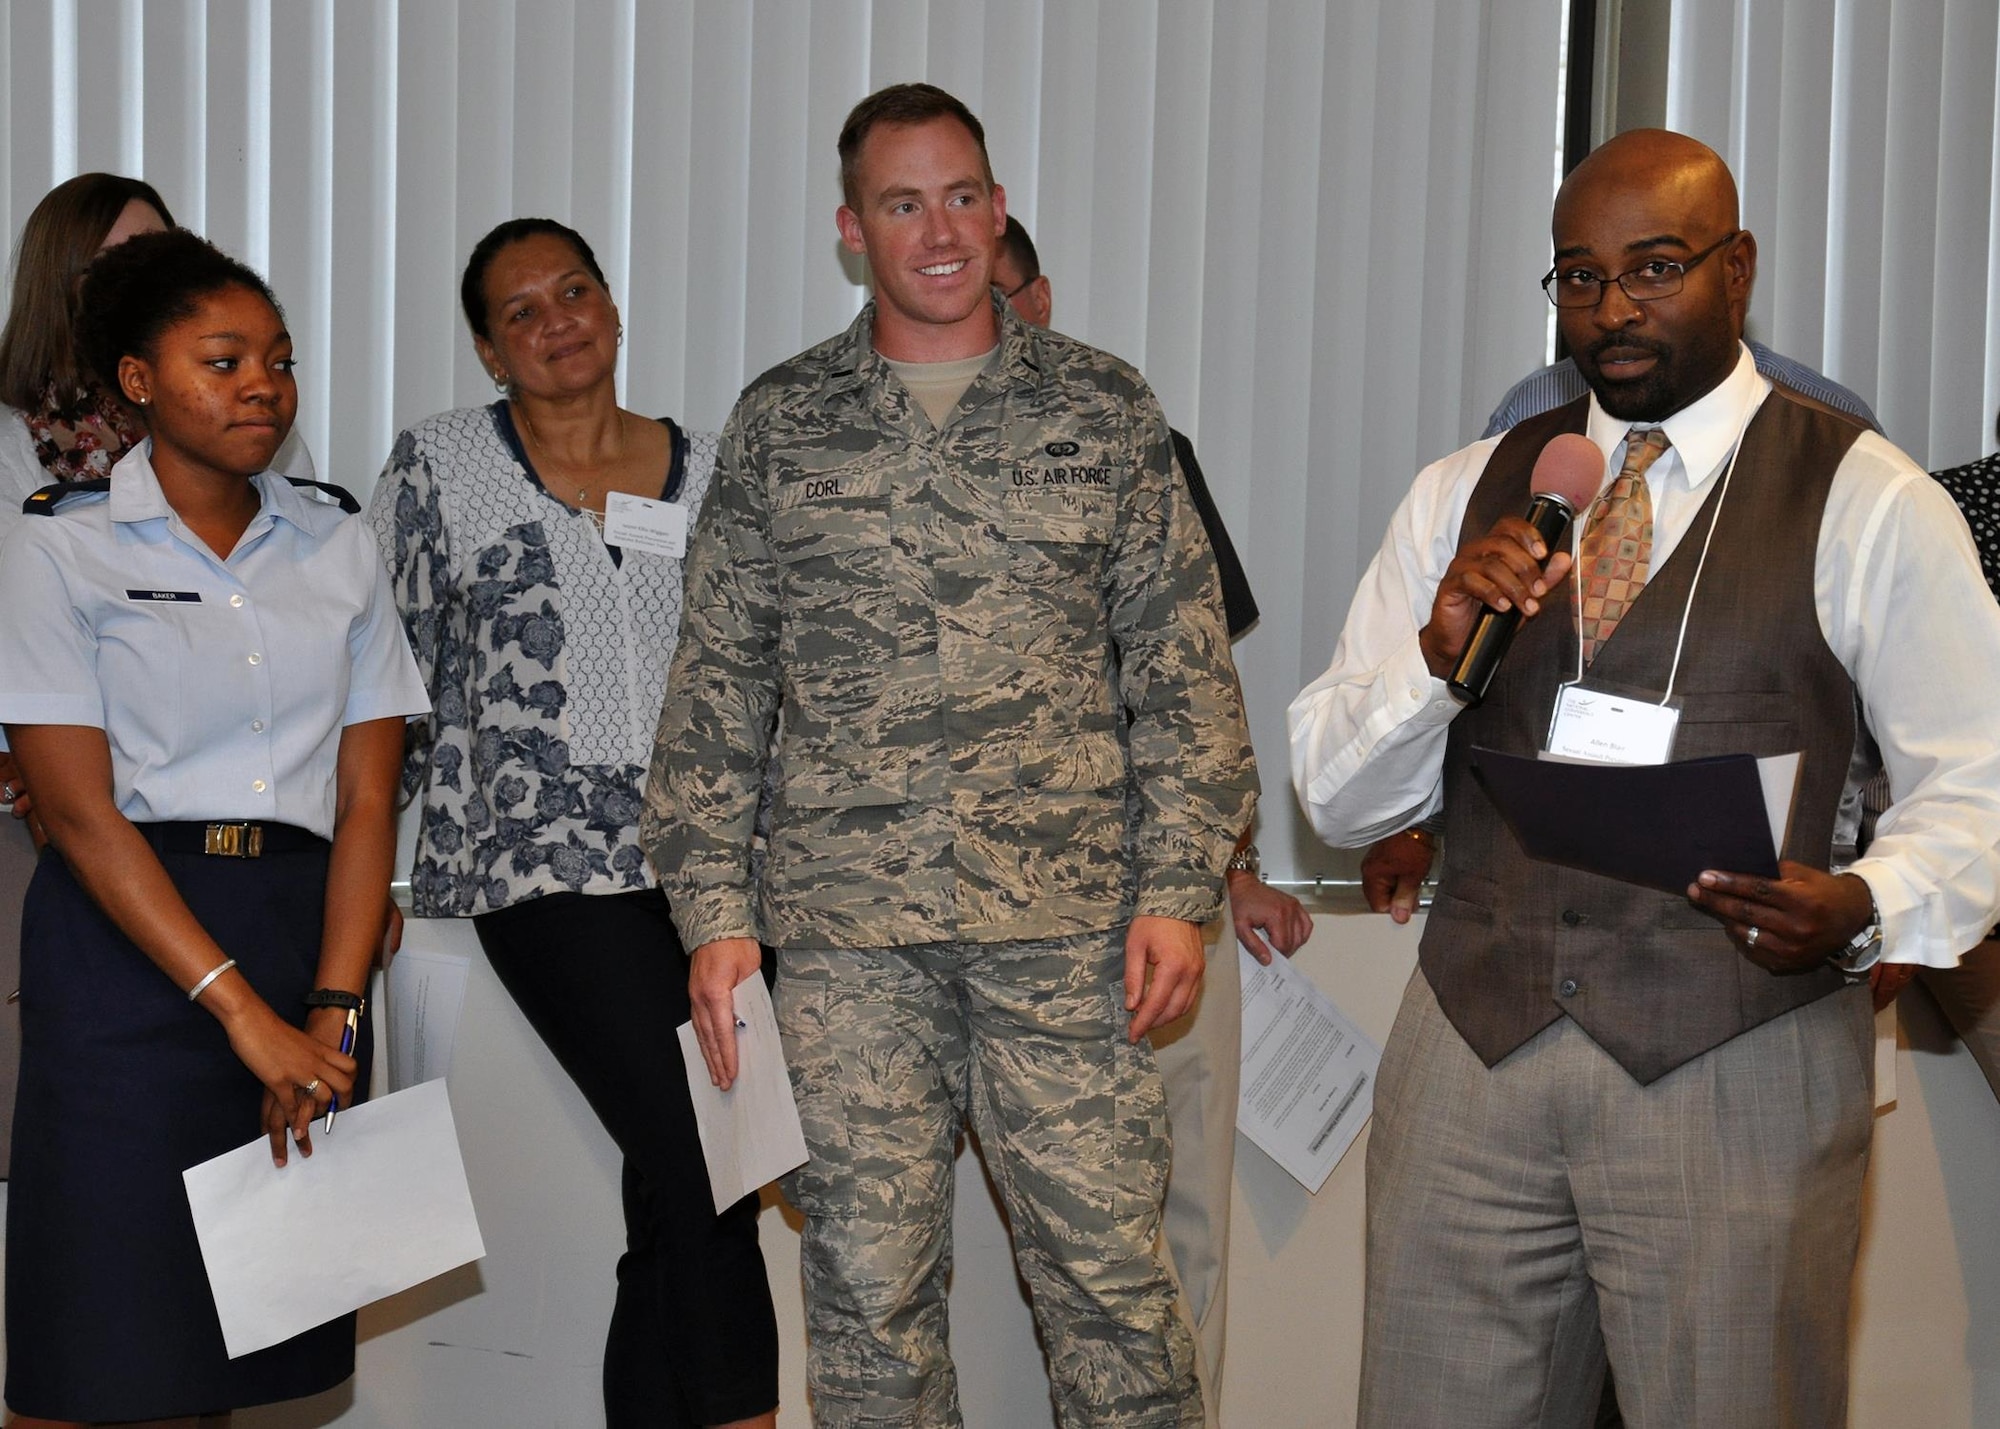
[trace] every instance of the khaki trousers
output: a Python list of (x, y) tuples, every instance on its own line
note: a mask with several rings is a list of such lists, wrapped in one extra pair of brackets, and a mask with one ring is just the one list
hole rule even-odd
[(1160, 1074), (1165, 1084), (1172, 1139), (1171, 1165), (1164, 1208), (1164, 1232), (1195, 1338), (1207, 1429), (1219, 1425), (1227, 1298), (1227, 1269), (1240, 1065), (1241, 977), (1236, 939), (1226, 906), (1217, 943), (1210, 944), (1203, 988), (1194, 1010), (1152, 1037)]

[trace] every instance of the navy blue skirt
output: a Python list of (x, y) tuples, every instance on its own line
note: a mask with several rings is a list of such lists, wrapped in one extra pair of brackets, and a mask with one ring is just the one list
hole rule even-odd
[[(21, 1068), (6, 1233), (6, 1402), (16, 1413), (59, 1419), (115, 1421), (212, 1413), (319, 1392), (352, 1375), (355, 1339), (352, 1314), (234, 1362), (227, 1358), (180, 1173), (259, 1135), (263, 1087), (233, 1054), (220, 1022), (186, 997), (96, 906), (52, 850), (42, 856), (25, 901), (22, 933)], [(196, 918), (279, 1015), (302, 1027), (317, 971), (329, 853), (324, 847), (245, 860), (166, 853), (160, 860)], [(357, 1226), (300, 1226), (300, 1238), (358, 1235)], [(370, 1048), (355, 1049), (366, 1078)]]

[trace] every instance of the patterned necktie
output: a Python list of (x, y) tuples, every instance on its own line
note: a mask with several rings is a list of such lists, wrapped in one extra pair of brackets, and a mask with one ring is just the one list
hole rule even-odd
[(1589, 664), (1638, 596), (1647, 579), (1651, 552), (1653, 516), (1645, 472), (1670, 445), (1663, 429), (1635, 430), (1628, 431), (1623, 465), (1605, 496), (1595, 507), (1580, 542), (1577, 585), (1584, 661)]

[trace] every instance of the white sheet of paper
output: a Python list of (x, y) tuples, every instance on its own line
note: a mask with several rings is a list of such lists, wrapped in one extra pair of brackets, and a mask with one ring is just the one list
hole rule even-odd
[(760, 973), (754, 973), (737, 986), (734, 995), (737, 1019), (738, 1075), (729, 1091), (718, 1090), (712, 1083), (691, 1022), (679, 1025), (678, 1034), (717, 1213), (805, 1162), (807, 1152), (780, 1041), (772, 1000)]
[(609, 545), (675, 558), (685, 556), (689, 512), (684, 505), (645, 497), (630, 493), (614, 491), (607, 493), (603, 539)]
[(1757, 767), (1770, 825), (1774, 851), (1782, 858), (1793, 804), (1802, 753), (1794, 752), (1783, 755), (1758, 757)]
[(421, 949), (407, 949), (395, 955), (387, 972), (382, 1025), (386, 1031), (390, 1091), (399, 1091), (448, 1074), (469, 975), (469, 959), (465, 956)]
[(292, 1154), (286, 1167), (274, 1168), (265, 1137), (184, 1171), (183, 1177), (228, 1352), (231, 1359), (271, 1345), (485, 1255), (443, 1081), (433, 1081), (341, 1112), (331, 1135), (314, 1126), (312, 1157)]
[(1239, 946), (1242, 981), (1242, 1043), (1238, 1130), (1311, 1191), (1317, 1193), (1370, 1116), (1380, 1050), (1314, 984), (1281, 956), (1261, 965)]

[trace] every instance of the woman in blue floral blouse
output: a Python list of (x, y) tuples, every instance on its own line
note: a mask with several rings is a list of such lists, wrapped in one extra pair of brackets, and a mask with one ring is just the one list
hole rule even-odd
[(513, 219), (482, 238), (470, 256), (460, 292), (477, 353), (504, 396), (490, 405), (439, 413), (399, 435), (369, 512), (435, 709), (405, 761), (405, 787), (423, 801), (411, 886), (418, 917), (471, 917), (494, 970), (621, 1148), (628, 1241), (606, 1352), (604, 1386), (609, 1426), (775, 1425), (777, 1336), (757, 1234), (755, 1196), (715, 1214), (673, 1026), (688, 1019), (688, 962), (637, 836), (647, 764), (681, 612), (681, 549), (715, 464), (716, 438), (620, 409), (614, 383), (620, 319), (590, 246), (571, 229), (547, 219)]

